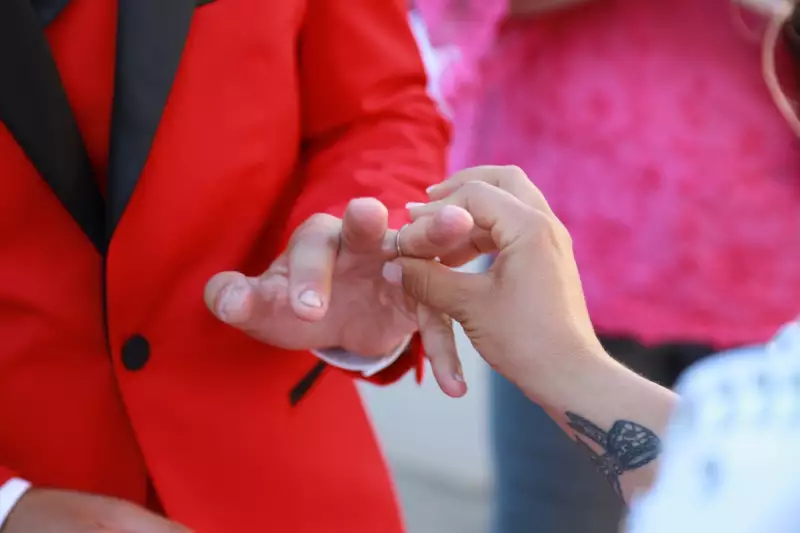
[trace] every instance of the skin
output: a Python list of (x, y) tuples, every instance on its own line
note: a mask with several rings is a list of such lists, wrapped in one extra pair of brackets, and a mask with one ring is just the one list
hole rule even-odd
[[(364, 198), (351, 201), (342, 219), (322, 214), (313, 216), (296, 230), (287, 249), (259, 276), (249, 276), (239, 272), (222, 272), (212, 277), (205, 288), (204, 299), (210, 311), (223, 322), (267, 344), (295, 350), (321, 349), (337, 346), (365, 356), (382, 356), (398, 346), (419, 328), (426, 339), (440, 337), (450, 330), (450, 323), (405, 296), (401, 288), (386, 281), (382, 275), (383, 263), (396, 257), (396, 231), (388, 229), (388, 210), (376, 199)], [(113, 498), (72, 491), (35, 488), (25, 494), (11, 512), (1, 532), (6, 533), (113, 533), (177, 533), (191, 530), (132, 503)], [(431, 258), (446, 252), (452, 243), (459, 242), (472, 230), (472, 217), (461, 207), (450, 207), (416, 221), (402, 231), (401, 247), (406, 254)], [(444, 392), (456, 398), (467, 392), (456, 358), (437, 358), (432, 365), (435, 376)]]
[[(285, 252), (261, 275), (252, 278), (238, 272), (223, 272), (213, 277), (206, 286), (205, 301), (210, 310), (222, 321), (269, 345), (295, 350), (321, 349), (339, 347), (361, 355), (379, 357), (394, 350), (419, 328), (423, 338), (437, 338), (450, 329), (450, 323), (407, 298), (402, 289), (387, 282), (382, 275), (383, 264), (396, 257), (396, 231), (388, 229), (388, 211), (378, 200), (369, 198), (351, 200), (342, 219), (326, 215), (316, 215), (298, 228)], [(421, 217), (402, 230), (401, 248), (406, 255), (430, 258), (449, 252), (450, 247), (466, 238), (473, 226), (472, 218), (462, 207), (450, 206), (430, 216)], [(467, 392), (456, 357), (432, 359), (433, 372), (442, 390), (450, 396), (459, 397)]]
[(114, 498), (69, 491), (34, 488), (28, 491), (11, 511), (4, 526), (0, 531), (6, 533), (191, 533), (190, 529), (148, 511), (134, 504)]
[[(575, 429), (575, 414), (607, 434), (618, 422), (637, 424), (655, 436), (663, 430), (677, 400), (674, 394), (623, 368), (603, 351), (589, 321), (569, 235), (524, 173), (513, 167), (479, 167), (459, 173), (429, 192), (431, 202), (409, 206), (412, 222), (399, 236), (404, 257), (396, 258), (396, 233), (387, 229), (387, 209), (374, 199), (353, 200), (342, 220), (323, 215), (314, 217), (298, 229), (287, 250), (260, 276), (249, 277), (237, 272), (220, 273), (210, 280), (205, 292), (207, 306), (221, 320), (269, 344), (296, 349), (341, 346), (358, 353), (381, 355), (418, 327), (439, 385), (451, 397), (466, 394), (452, 331), (451, 318), (460, 322), (481, 355), (498, 371), (516, 383), (529, 398), (540, 405), (593, 456), (608, 456), (612, 451), (585, 438), (587, 432)], [(85, 533), (89, 532), (160, 533), (191, 531), (126, 501), (83, 493), (36, 488), (26, 493), (10, 515), (1, 533)], [(624, 498), (650, 487), (658, 461), (650, 460), (640, 467), (623, 469), (610, 479)], [(449, 269), (484, 253), (497, 253), (497, 259), (487, 274), (469, 274)], [(309, 301), (307, 290), (317, 295)], [(386, 329), (375, 335), (376, 326)]]
[[(553, 213), (543, 196), (520, 169), (513, 167), (478, 167), (458, 173), (445, 183), (430, 190), (430, 203), (410, 206), (410, 214), (416, 222), (456, 206), (468, 211), (475, 223), (471, 231), (442, 256), (442, 263), (404, 256), (384, 266), (384, 275), (389, 282), (404, 288), (406, 294), (435, 313), (451, 317), (460, 323), (483, 359), (518, 386), (533, 401), (537, 403), (591, 456), (613, 487), (624, 498), (650, 487), (656, 470), (662, 432), (678, 399), (672, 392), (641, 377), (614, 361), (603, 349), (593, 329), (587, 309), (568, 231)], [(482, 253), (498, 254), (489, 272), (476, 274), (454, 271), (445, 265), (468, 260)], [(431, 361), (451, 360), (458, 357), (452, 334), (425, 346)]]

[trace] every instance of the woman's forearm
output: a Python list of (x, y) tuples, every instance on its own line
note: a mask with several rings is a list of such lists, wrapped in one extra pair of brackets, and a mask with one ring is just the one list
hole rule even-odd
[(660, 450), (660, 439), (678, 399), (674, 393), (632, 372), (603, 353), (599, 356), (581, 358), (581, 362), (563, 374), (563, 379), (554, 380), (546, 391), (532, 391), (521, 379), (519, 384), (529, 397), (541, 405), (584, 451), (618, 494), (628, 501), (633, 494), (649, 488), (653, 480)]
[[(636, 375), (613, 360), (600, 346), (586, 304), (569, 234), (542, 195), (518, 167), (480, 167), (465, 170), (429, 190), (429, 203), (410, 205), (409, 214), (415, 221), (429, 215), (440, 216), (446, 207), (454, 206), (467, 210), (475, 223), (469, 242), (447, 250), (450, 258), (469, 256), (476, 251), (499, 252), (489, 272), (479, 275), (458, 273), (440, 263), (402, 257), (392, 263), (401, 270), (399, 280), (408, 296), (438, 313), (458, 320), (480, 355), (501, 374), (514, 382), (535, 402), (544, 407), (585, 450), (624, 499), (652, 484), (663, 431), (678, 399), (673, 393)], [(453, 361), (455, 351), (450, 342), (445, 349), (428, 342), (428, 358)]]

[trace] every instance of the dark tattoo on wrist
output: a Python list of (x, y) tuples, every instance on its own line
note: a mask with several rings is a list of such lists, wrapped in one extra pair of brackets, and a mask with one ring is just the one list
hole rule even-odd
[[(572, 412), (565, 412), (568, 419), (568, 426), (576, 432), (575, 440), (589, 454), (592, 461), (599, 470), (605, 477), (617, 494), (622, 496), (622, 492), (619, 479), (624, 472), (634, 470), (644, 466), (656, 459), (660, 450), (660, 440), (655, 433), (639, 424), (625, 420), (617, 420), (607, 433), (588, 420)], [(597, 453), (587, 441), (593, 442), (600, 447), (601, 452)]]

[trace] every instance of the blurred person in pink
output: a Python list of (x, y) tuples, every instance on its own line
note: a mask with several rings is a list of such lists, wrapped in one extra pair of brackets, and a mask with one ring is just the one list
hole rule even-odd
[[(607, 348), (626, 364), (669, 387), (692, 361), (719, 350), (764, 342), (783, 323), (795, 316), (800, 288), (800, 145), (773, 103), (763, 79), (758, 36), (729, 0), (587, 0), (566, 8), (526, 17), (508, 16), (508, 0), (416, 0), (433, 45), (455, 45), (461, 56), (444, 70), (441, 87), (456, 128), (451, 163), (453, 170), (481, 164), (516, 164), (533, 178), (571, 233), (592, 319)], [(602, 533), (616, 531), (621, 508), (579, 453), (564, 446), (561, 432), (502, 377), (493, 377), (493, 436), (497, 474), (495, 533), (539, 532)]]

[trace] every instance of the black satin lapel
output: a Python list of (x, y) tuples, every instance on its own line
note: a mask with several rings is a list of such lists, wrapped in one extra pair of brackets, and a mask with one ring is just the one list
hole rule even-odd
[(179, 65), (195, 6), (195, 0), (119, 0), (119, 10), (115, 91), (111, 132), (111, 145), (108, 190), (108, 220), (111, 232), (116, 228), (135, 188), (146, 162)]
[(60, 13), (70, 0), (29, 0), (36, 12), (41, 25), (45, 26), (51, 23)]
[(36, 14), (28, 0), (0, 0), (0, 117), (41, 176), (49, 185), (59, 200), (99, 251), (104, 254), (106, 244), (104, 202), (93, 172), (82, 138), (62, 84), (58, 70)]

